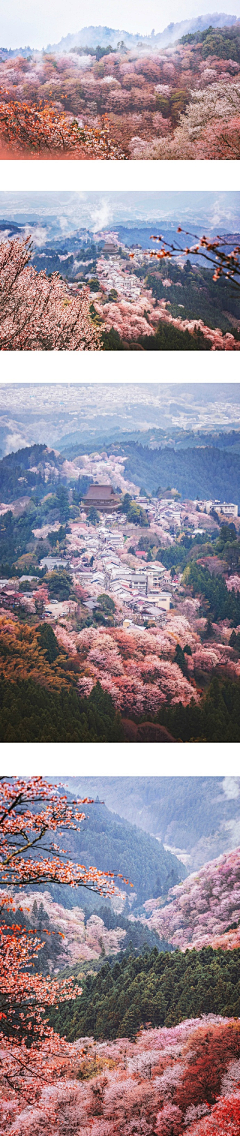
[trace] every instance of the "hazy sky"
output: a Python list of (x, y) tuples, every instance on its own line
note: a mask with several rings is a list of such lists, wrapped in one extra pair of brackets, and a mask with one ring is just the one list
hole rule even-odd
[(182, 191), (143, 192), (130, 191), (112, 192), (102, 191), (80, 192), (26, 192), (10, 192), (0, 191), (0, 218), (27, 221), (33, 216), (38, 219), (42, 228), (42, 244), (45, 238), (44, 219), (48, 217), (56, 218), (59, 232), (66, 235), (77, 228), (85, 227), (97, 232), (104, 228), (113, 229), (115, 224), (130, 222), (172, 222), (193, 228), (197, 225), (202, 225), (208, 231), (212, 228), (232, 231), (240, 229), (240, 192)]
[[(82, 0), (48, 0), (41, 0), (37, 3), (31, 0), (0, 0), (0, 34), (1, 46), (14, 48), (28, 45), (39, 49), (52, 42), (58, 42), (62, 36), (79, 31), (83, 26), (96, 25), (105, 25), (134, 33), (149, 34), (154, 27), (156, 32), (162, 31), (170, 22), (176, 22), (217, 10), (210, 0), (168, 0), (167, 6), (164, 0), (149, 0), (148, 4), (143, 0), (92, 0), (88, 0), (88, 5)], [(240, 0), (223, 0), (223, 13), (240, 16)]]

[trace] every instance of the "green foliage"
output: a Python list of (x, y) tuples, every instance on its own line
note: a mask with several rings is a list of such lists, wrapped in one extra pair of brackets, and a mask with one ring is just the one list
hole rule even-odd
[(40, 624), (38, 628), (38, 636), (40, 645), (45, 654), (47, 660), (51, 665), (57, 657), (61, 652), (55, 635), (50, 625), (48, 624)]
[(227, 543), (236, 541), (237, 539), (236, 527), (235, 527), (234, 523), (229, 524), (224, 522), (221, 526), (218, 541), (219, 548), (221, 545), (223, 546)]
[(123, 741), (123, 733), (120, 717), (115, 711), (110, 695), (103, 691), (98, 683), (88, 698), (80, 699), (75, 690), (62, 688), (61, 693), (47, 689), (28, 679), (15, 683), (0, 679), (0, 740), (4, 742), (94, 742)]
[(68, 1003), (62, 1004), (57, 1011), (50, 1011), (50, 1022), (58, 1032), (72, 1042), (78, 1037), (93, 1036), (97, 1039), (113, 1039), (117, 1037), (134, 1037), (141, 1026), (171, 1027), (186, 1019), (199, 1017), (203, 1014), (220, 1014), (224, 1017), (238, 1017), (240, 1013), (240, 985), (239, 974), (240, 950), (226, 951), (206, 947), (199, 951), (187, 950), (184, 954), (179, 951), (167, 954), (155, 948), (150, 953), (136, 958), (131, 955), (118, 959), (112, 966), (107, 961), (96, 976), (88, 975), (84, 981), (82, 995), (72, 1006)]
[(69, 598), (72, 588), (72, 576), (64, 569), (55, 569), (46, 575), (45, 580), (48, 588), (49, 596), (56, 599), (61, 602)]
[(100, 290), (100, 286), (99, 281), (97, 278), (92, 278), (89, 282), (89, 287), (91, 292), (97, 292)]
[(184, 112), (189, 101), (189, 92), (184, 88), (178, 88), (167, 95), (157, 93), (156, 98), (156, 107), (161, 113), (164, 118), (170, 118), (173, 126), (176, 126), (179, 119), (180, 114)]
[(240, 35), (238, 26), (218, 28), (214, 28), (211, 25), (202, 32), (198, 31), (194, 33), (189, 33), (181, 38), (180, 43), (185, 44), (198, 44), (201, 51), (202, 58), (205, 59), (211, 54), (223, 59), (232, 59), (240, 63)]
[(185, 677), (189, 676), (188, 675), (188, 669), (186, 660), (185, 655), (191, 655), (191, 648), (187, 645), (182, 649), (179, 642), (176, 647), (174, 658), (174, 662), (178, 665), (182, 672)]
[(70, 514), (69, 501), (69, 492), (64, 485), (60, 484), (56, 491), (56, 501), (61, 522), (65, 522), (69, 518)]
[[(30, 492), (33, 486), (43, 487), (45, 483), (41, 473), (31, 473), (30, 466), (35, 466), (43, 459), (46, 452), (46, 446), (43, 444), (37, 444), (30, 447), (25, 447), (14, 453), (9, 454), (0, 461), (0, 475), (2, 499), (7, 503), (14, 498), (18, 498)], [(26, 481), (19, 483), (18, 479), (23, 476)]]
[(66, 528), (61, 525), (59, 529), (56, 531), (50, 531), (47, 538), (51, 546), (51, 548), (56, 548), (57, 545), (62, 543), (65, 541), (66, 533)]
[(58, 969), (60, 965), (60, 958), (62, 951), (62, 939), (55, 931), (53, 924), (49, 921), (49, 916), (42, 903), (37, 904), (37, 900), (35, 898), (30, 918), (24, 912), (21, 907), (11, 911), (3, 907), (0, 911), (0, 926), (2, 922), (11, 927), (16, 924), (27, 931), (36, 930), (38, 939), (40, 938), (42, 946), (32, 968), (27, 968), (44, 975), (51, 974), (51, 967)]
[(112, 302), (113, 302), (118, 299), (118, 293), (116, 289), (115, 288), (111, 288), (109, 292), (108, 299)]
[(21, 517), (15, 517), (10, 510), (0, 518), (0, 555), (2, 562), (6, 561), (11, 566), (27, 549), (30, 541), (34, 544), (34, 539), (32, 531), (32, 525), (34, 525), (33, 512), (25, 512)]
[(208, 569), (193, 561), (184, 569), (183, 578), (184, 583), (191, 587), (194, 596), (200, 594), (207, 603), (207, 608), (210, 609), (210, 615), (214, 621), (229, 619), (236, 627), (240, 622), (240, 592), (228, 591), (225, 581), (221, 575), (212, 575)]
[(74, 505), (78, 505), (86, 493), (88, 488), (91, 483), (91, 478), (84, 476), (80, 476), (74, 486), (72, 494), (72, 498)]
[(194, 741), (199, 742), (239, 742), (240, 738), (240, 683), (228, 680), (221, 682), (215, 676), (197, 705), (193, 699), (190, 704), (184, 707), (181, 702), (173, 706), (164, 706), (157, 716), (157, 721), (168, 729), (176, 740), (184, 742)]
[[(160, 320), (156, 333), (153, 335), (139, 337), (137, 341), (145, 351), (195, 351), (211, 351), (211, 344), (203, 335), (200, 329), (196, 329), (195, 335), (190, 334), (188, 330), (184, 331), (180, 330), (172, 324), (168, 324)], [(179, 315), (179, 311), (176, 313)]]
[[(228, 331), (234, 332), (231, 322), (231, 314), (239, 320), (240, 314), (240, 306), (238, 289), (235, 294), (232, 288), (229, 293), (229, 282), (223, 278), (216, 284), (209, 269), (202, 264), (199, 257), (197, 264), (192, 263), (188, 258), (183, 269), (175, 262), (168, 262), (167, 276), (171, 285), (168, 291), (168, 299), (171, 305), (170, 310), (172, 316), (190, 320), (201, 319), (208, 327), (213, 328), (219, 327), (223, 332)], [(166, 297), (166, 289), (163, 283), (166, 275), (166, 265), (164, 269), (160, 261), (158, 269), (156, 260), (154, 269), (146, 264), (144, 285), (150, 288), (154, 297), (159, 300)], [(173, 335), (175, 331), (179, 337), (184, 333), (175, 328), (171, 329), (171, 325), (164, 324), (162, 328), (167, 328), (167, 335)], [(210, 345), (205, 347), (200, 334), (199, 343), (200, 349), (209, 349)]]
[(240, 632), (235, 632), (237, 631), (233, 630), (229, 641), (231, 647), (235, 648), (234, 649), (238, 654), (240, 657)]
[(112, 626), (114, 622), (114, 614), (116, 610), (116, 606), (114, 602), (110, 596), (104, 593), (103, 593), (98, 596), (98, 607), (94, 611), (94, 617), (97, 623), (100, 623), (107, 626)]
[(97, 510), (94, 506), (91, 506), (89, 510), (87, 515), (89, 520), (91, 524), (95, 526), (96, 525), (100, 522), (100, 516)]
[(101, 341), (102, 349), (106, 351), (121, 351), (125, 350), (125, 348), (118, 331), (111, 327), (110, 331), (102, 331)]
[(136, 524), (142, 527), (148, 526), (148, 519), (145, 510), (134, 501), (132, 501), (130, 494), (126, 493), (124, 497), (120, 507), (122, 512), (126, 514), (128, 522)]

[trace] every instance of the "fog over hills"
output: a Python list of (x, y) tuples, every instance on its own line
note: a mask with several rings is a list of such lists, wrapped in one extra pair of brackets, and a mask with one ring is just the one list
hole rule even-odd
[(77, 445), (77, 453), (82, 447), (95, 448), (96, 440), (119, 436), (122, 432), (145, 431), (157, 427), (169, 433), (174, 429), (186, 430), (229, 430), (233, 426), (238, 429), (240, 424), (240, 385), (235, 383), (203, 384), (127, 384), (94, 385), (88, 384), (61, 384), (57, 386), (50, 384), (27, 385), (19, 384), (0, 385), (0, 442), (1, 456), (36, 442), (45, 442), (61, 451)]
[[(46, 44), (42, 47), (45, 51), (59, 53), (70, 52), (76, 48), (84, 48), (89, 47), (92, 51), (98, 46), (107, 47), (110, 43), (114, 50), (121, 44), (128, 50), (146, 48), (150, 51), (158, 51), (174, 44), (184, 35), (198, 31), (203, 31), (210, 26), (216, 28), (233, 26), (239, 22), (238, 16), (227, 13), (211, 12), (197, 17), (185, 19), (178, 22), (171, 22), (163, 31), (157, 32), (153, 29), (150, 35), (143, 35), (139, 29), (134, 34), (124, 29), (115, 28), (105, 25), (93, 25), (85, 26), (77, 32), (65, 35), (58, 42)], [(32, 51), (39, 53), (39, 48), (34, 48), (34, 44), (15, 48), (7, 48), (2, 44), (0, 51), (2, 57), (13, 57), (19, 55), (26, 56)]]
[(56, 52), (69, 51), (76, 47), (89, 47), (93, 49), (98, 46), (107, 47), (110, 43), (115, 50), (119, 43), (123, 43), (130, 50), (137, 47), (146, 47), (152, 51), (164, 48), (174, 43), (183, 35), (205, 30), (208, 26), (217, 27), (232, 26), (238, 22), (237, 16), (224, 13), (209, 13), (192, 19), (183, 20), (176, 23), (171, 22), (163, 31), (143, 36), (140, 31), (133, 35), (124, 29), (115, 29), (105, 26), (86, 26), (77, 33), (69, 34), (61, 39), (59, 43), (49, 44), (47, 50)]

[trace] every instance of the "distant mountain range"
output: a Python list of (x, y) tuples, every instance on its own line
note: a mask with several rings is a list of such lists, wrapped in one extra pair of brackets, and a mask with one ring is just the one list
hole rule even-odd
[[(59, 53), (72, 51), (76, 47), (90, 48), (94, 50), (97, 46), (106, 47), (111, 44), (114, 49), (122, 42), (128, 50), (143, 46), (154, 51), (167, 47), (176, 42), (185, 34), (203, 31), (211, 25), (213, 28), (229, 27), (240, 23), (239, 19), (234, 15), (223, 13), (208, 13), (208, 14), (175, 23), (171, 23), (161, 32), (155, 33), (155, 30), (148, 36), (142, 36), (140, 32), (132, 34), (123, 29), (115, 29), (103, 25), (83, 27), (78, 33), (70, 33), (55, 44), (48, 44), (45, 51)], [(21, 55), (25, 57), (34, 49), (29, 46), (10, 49), (0, 48), (0, 58), (6, 58)]]

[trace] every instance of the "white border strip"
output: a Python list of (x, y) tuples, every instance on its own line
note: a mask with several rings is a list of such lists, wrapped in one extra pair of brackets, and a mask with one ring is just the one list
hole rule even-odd
[(176, 186), (178, 191), (206, 191), (223, 192), (240, 190), (239, 162), (235, 160), (225, 161), (198, 160), (136, 161), (95, 161), (43, 160), (34, 158), (30, 160), (0, 160), (0, 180), (1, 190), (13, 192), (15, 186), (16, 192), (23, 191), (92, 191), (94, 186), (95, 191), (140, 191), (150, 192), (155, 190), (170, 191)]
[(139, 776), (144, 777), (159, 776), (239, 776), (239, 743), (233, 743), (132, 743), (19, 743), (6, 743), (1, 746), (0, 776), (30, 775), (57, 776)]
[(25, 385), (46, 384), (85, 384), (89, 383), (104, 384), (149, 384), (153, 383), (172, 384), (226, 384), (239, 383), (239, 352), (233, 352), (154, 352), (150, 353), (134, 352), (65, 352), (1, 352), (1, 369), (0, 384), (21, 384)]

